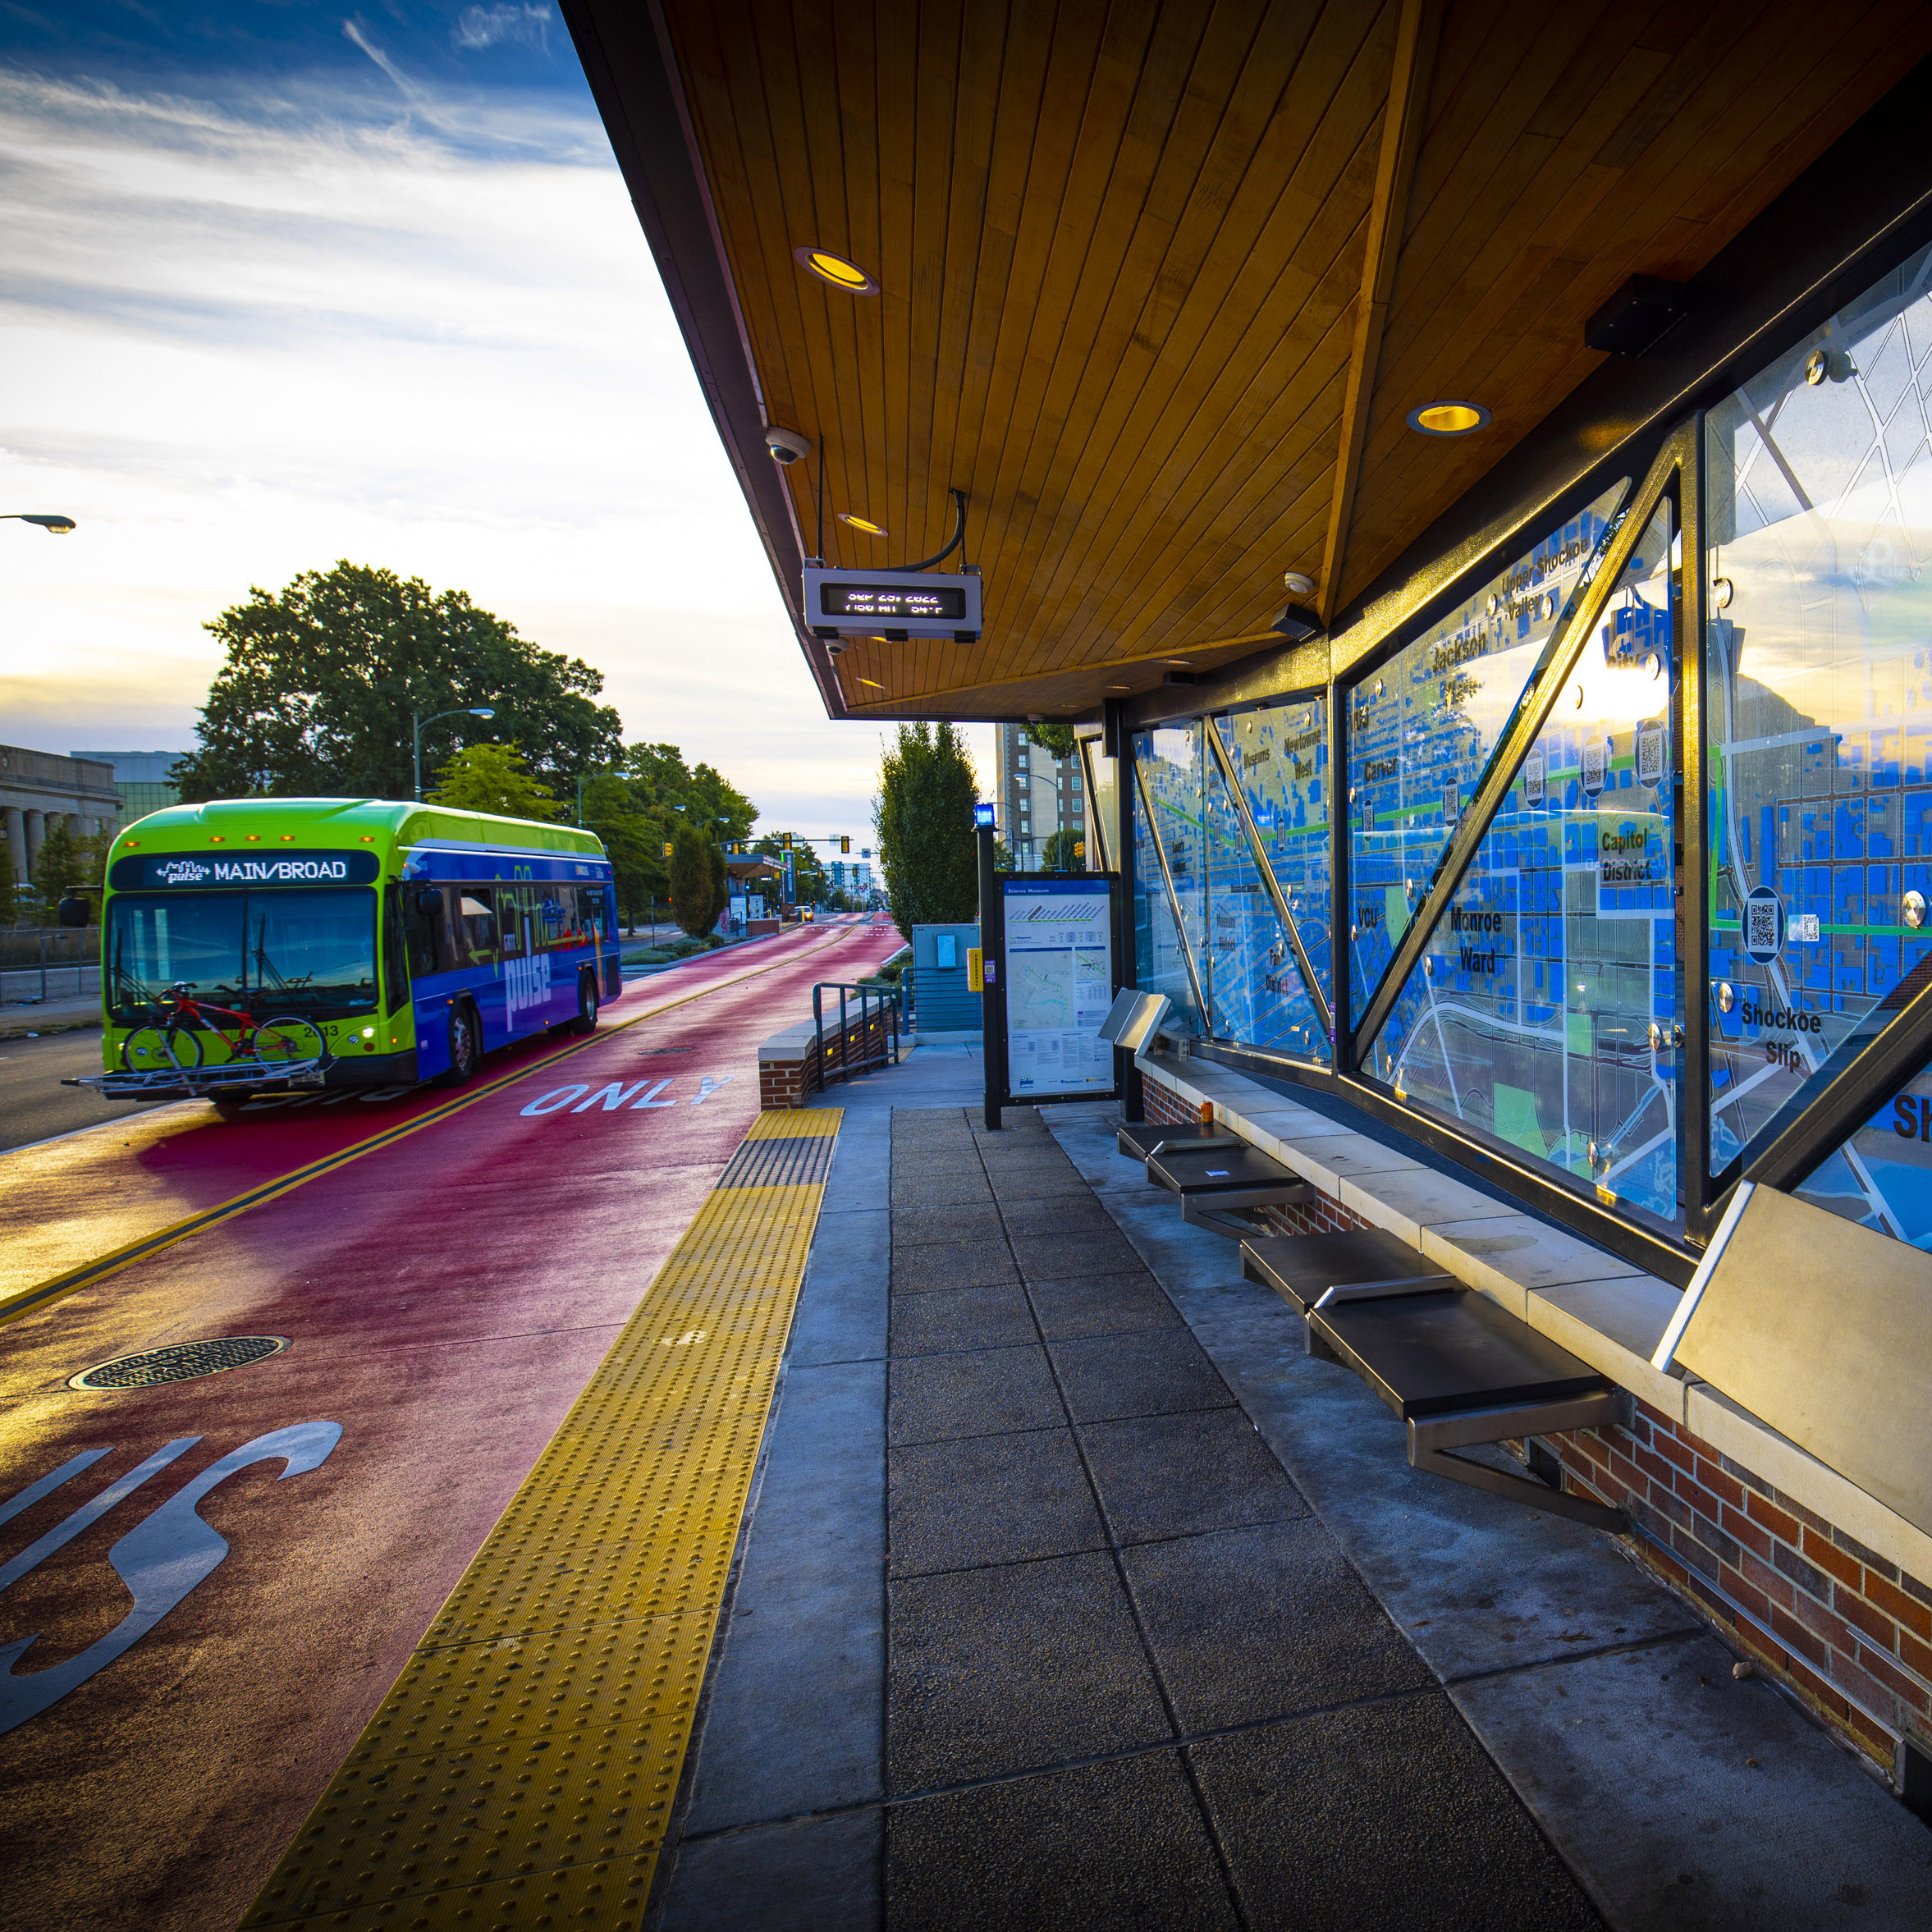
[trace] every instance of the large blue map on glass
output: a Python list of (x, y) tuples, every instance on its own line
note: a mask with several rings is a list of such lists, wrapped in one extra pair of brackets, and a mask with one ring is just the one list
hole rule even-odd
[(1349, 956), (1353, 1010), (1364, 1011), (1427, 888), (1451, 832), (1475, 792), (1554, 630), (1597, 551), (1626, 486), (1621, 482), (1521, 557), (1346, 694), (1346, 723), (1352, 886)]
[(1330, 1039), (1303, 980), (1299, 962), (1253, 854), (1257, 839), (1325, 998), (1328, 992), (1330, 872), (1325, 700), (1318, 697), (1261, 706), (1213, 721), (1240, 788), (1239, 802), (1228, 790), (1214, 761), (1209, 766), (1211, 1000), (1217, 1036), (1311, 1058), (1328, 1058)]
[(1647, 525), (1563, 691), (1367, 1056), (1367, 1069), (1403, 1095), (1668, 1221), (1677, 1216), (1679, 980), (1675, 934), (1671, 510), (1666, 501)]
[[(1707, 563), (1714, 611), (1707, 648), (1711, 950), (1709, 968), (1714, 1170), (1760, 1141), (1777, 1110), (1799, 1094), (1851, 1034), (1874, 1030), (1932, 968), (1932, 250), (1918, 254), (1710, 413), (1707, 428), (1711, 542)], [(1921, 1246), (1926, 1239), (1925, 1142), (1883, 1128), (1854, 1136), (1804, 1190), (1837, 1211)]]
[[(1198, 726), (1140, 732), (1134, 739), (1136, 776), (1152, 807), (1152, 824), (1137, 809), (1134, 846), (1137, 987), (1167, 994), (1178, 1020), (1200, 1032), (1206, 1022), (1195, 997), (1188, 958), (1201, 958), (1204, 895), (1201, 882), (1202, 863), (1202, 743)], [(1170, 894), (1163, 854), (1175, 890)]]

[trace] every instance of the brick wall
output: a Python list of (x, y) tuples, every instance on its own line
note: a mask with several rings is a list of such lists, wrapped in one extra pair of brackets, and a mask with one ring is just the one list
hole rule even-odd
[(1553, 1440), (1572, 1486), (1628, 1510), (1638, 1529), (1637, 1554), (1694, 1602), (1737, 1643), (1789, 1684), (1810, 1706), (1879, 1761), (1889, 1765), (1894, 1737), (1909, 1732), (1932, 1743), (1932, 1588), (1907, 1575), (1659, 1412), (1639, 1402), (1631, 1429), (1585, 1432)]

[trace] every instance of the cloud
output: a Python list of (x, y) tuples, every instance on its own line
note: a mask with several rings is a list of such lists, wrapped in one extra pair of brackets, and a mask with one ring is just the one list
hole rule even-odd
[(451, 28), (451, 39), (456, 46), (467, 50), (481, 50), (508, 42), (522, 43), (547, 53), (551, 13), (547, 7), (533, 5), (492, 4), (468, 6)]
[(8, 645), (0, 736), (49, 750), (122, 741), (184, 745), (218, 658), (202, 623), (248, 594), (343, 556), (464, 589), (541, 643), (598, 665), (632, 737), (671, 740), (724, 771), (781, 825), (867, 833), (879, 727), (826, 721), (588, 98), (501, 88), (400, 104), (373, 72), (366, 94), (279, 82), (257, 109), (0, 71), (0, 312), (7, 330), (9, 382), (0, 396), (0, 490), (11, 508), (66, 510), (81, 528), (57, 545), (18, 524), (0, 525), (0, 634)]
[(413, 106), (425, 103), (425, 94), (366, 33), (355, 20), (346, 20), (342, 25), (342, 34), (386, 74)]

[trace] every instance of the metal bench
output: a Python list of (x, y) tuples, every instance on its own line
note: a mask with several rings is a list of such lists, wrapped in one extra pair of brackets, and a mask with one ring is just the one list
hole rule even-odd
[(1145, 1162), (1151, 1154), (1163, 1146), (1191, 1144), (1229, 1147), (1246, 1144), (1218, 1125), (1198, 1123), (1172, 1124), (1144, 1122), (1120, 1124), (1116, 1139), (1121, 1156)]
[(1148, 1177), (1180, 1197), (1184, 1220), (1238, 1240), (1252, 1237), (1260, 1231), (1252, 1220), (1232, 1218), (1236, 1211), (1307, 1202), (1316, 1191), (1284, 1165), (1238, 1138), (1218, 1137), (1192, 1142), (1167, 1143), (1150, 1153), (1146, 1165)]
[[(1381, 1229), (1351, 1234), (1269, 1238), (1244, 1243), (1243, 1274), (1274, 1288), (1306, 1318), (1308, 1353), (1354, 1371), (1406, 1425), (1410, 1465), (1596, 1527), (1620, 1531), (1628, 1527), (1623, 1513), (1562, 1491), (1557, 1458), (1531, 1439), (1629, 1422), (1631, 1399), (1605, 1376), (1484, 1297), (1430, 1266), (1417, 1252)], [(1528, 1446), (1532, 1474), (1521, 1476), (1454, 1452), (1518, 1438)]]

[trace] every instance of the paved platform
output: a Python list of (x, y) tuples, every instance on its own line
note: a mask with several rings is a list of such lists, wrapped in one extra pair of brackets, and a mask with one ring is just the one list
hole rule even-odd
[(925, 1049), (852, 1089), (739, 1569), (652, 1922), (666, 1932), (725, 1929), (1179, 1926), (1721, 1927), (1932, 1925), (1932, 1837), (1820, 1731), (1762, 1682), (1733, 1680), (1730, 1657), (1692, 1614), (1596, 1531), (1409, 1470), (1388, 1414), (1353, 1376), (1302, 1354), (1298, 1324), (1269, 1291), (1241, 1280), (1236, 1245), (1181, 1222), (1172, 1200), (1115, 1153), (1106, 1109), (1013, 1111), (998, 1135), (977, 1130), (977, 1058)]

